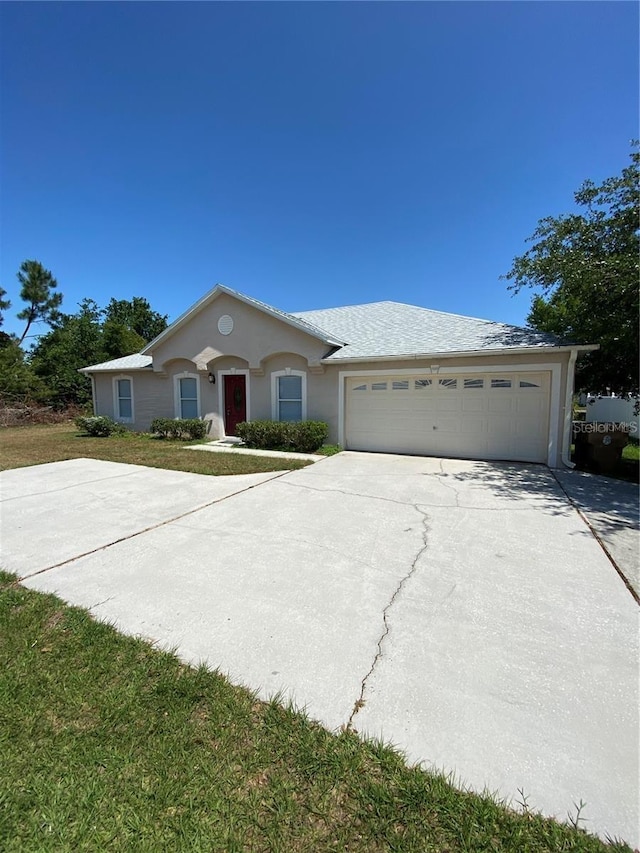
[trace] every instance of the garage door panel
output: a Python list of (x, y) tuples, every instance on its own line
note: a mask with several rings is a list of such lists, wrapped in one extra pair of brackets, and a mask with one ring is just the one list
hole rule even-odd
[(445, 434), (454, 434), (461, 432), (463, 419), (459, 417), (444, 417), (440, 416), (436, 418), (435, 423), (436, 430)]
[(514, 401), (511, 396), (504, 395), (504, 393), (498, 393), (488, 397), (487, 404), (488, 411), (491, 413), (501, 414), (506, 413), (511, 413), (514, 407)]
[(449, 397), (447, 391), (434, 397), (432, 405), (435, 411), (440, 412), (462, 412), (462, 402), (460, 398), (456, 396), (454, 397)]
[(427, 415), (434, 411), (433, 401), (420, 398), (417, 395), (412, 404), (412, 411), (416, 416)]
[(434, 377), (412, 376), (372, 377), (346, 380), (346, 447), (354, 449), (434, 455), (543, 462), (547, 460), (550, 373), (503, 372)]
[(546, 407), (546, 399), (541, 395), (537, 395), (530, 397), (521, 397), (517, 399), (516, 410), (517, 414), (534, 418), (543, 413)]
[(461, 433), (469, 435), (485, 435), (487, 432), (487, 422), (485, 418), (473, 417), (466, 417), (462, 420), (461, 427)]
[(499, 436), (503, 439), (512, 435), (514, 431), (514, 424), (512, 418), (500, 417), (493, 417), (488, 420), (488, 432), (495, 436)]
[(485, 411), (486, 405), (486, 401), (483, 395), (478, 396), (476, 395), (466, 395), (462, 397), (461, 409), (463, 413), (476, 413)]

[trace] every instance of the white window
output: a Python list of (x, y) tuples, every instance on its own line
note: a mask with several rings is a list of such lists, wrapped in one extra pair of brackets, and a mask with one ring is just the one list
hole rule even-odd
[(199, 382), (199, 376), (192, 374), (185, 373), (179, 375), (174, 378), (175, 385), (174, 388), (176, 417), (181, 418), (200, 418)]
[(129, 377), (120, 376), (113, 379), (114, 405), (114, 414), (115, 420), (125, 423), (130, 423), (134, 421), (133, 406), (133, 394), (132, 379)]
[(273, 420), (291, 422), (296, 422), (306, 420), (307, 413), (306, 392), (306, 372), (288, 369), (272, 373), (272, 414)]

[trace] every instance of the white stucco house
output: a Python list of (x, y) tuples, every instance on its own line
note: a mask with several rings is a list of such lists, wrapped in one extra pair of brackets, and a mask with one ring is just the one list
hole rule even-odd
[(564, 345), (554, 337), (511, 325), (450, 314), (390, 301), (289, 314), (218, 284), (139, 353), (81, 369), (92, 378), (94, 413), (109, 416), (138, 430), (147, 430), (154, 417), (200, 417), (210, 421), (210, 434), (217, 438), (233, 435), (238, 422), (251, 419), (320, 420), (329, 423), (331, 441), (349, 449), (482, 459), (539, 462), (554, 467), (568, 461), (574, 365), (579, 352), (595, 346)]

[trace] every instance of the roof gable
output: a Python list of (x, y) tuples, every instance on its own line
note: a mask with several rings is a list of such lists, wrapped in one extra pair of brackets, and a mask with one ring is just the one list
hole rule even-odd
[(225, 294), (320, 340), (329, 346), (342, 346), (344, 341), (338, 340), (321, 328), (303, 318), (294, 316), (218, 283), (216, 286), (181, 315), (160, 334), (141, 350), (141, 355), (151, 355), (156, 347), (170, 338), (176, 332), (187, 324), (204, 309), (217, 299), (220, 295)]

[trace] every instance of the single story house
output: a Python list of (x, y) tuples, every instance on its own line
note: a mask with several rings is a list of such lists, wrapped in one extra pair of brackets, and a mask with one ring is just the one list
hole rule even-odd
[(329, 424), (330, 440), (347, 449), (495, 460), (499, 459), (546, 463), (553, 468), (568, 460), (574, 365), (579, 351), (595, 347), (565, 345), (554, 337), (527, 329), (388, 301), (296, 313), (285, 312), (218, 284), (137, 354), (82, 368), (92, 379), (94, 412), (146, 431), (154, 417), (198, 417), (210, 421), (209, 433), (216, 438), (234, 435), (238, 422), (254, 419), (321, 420)]

